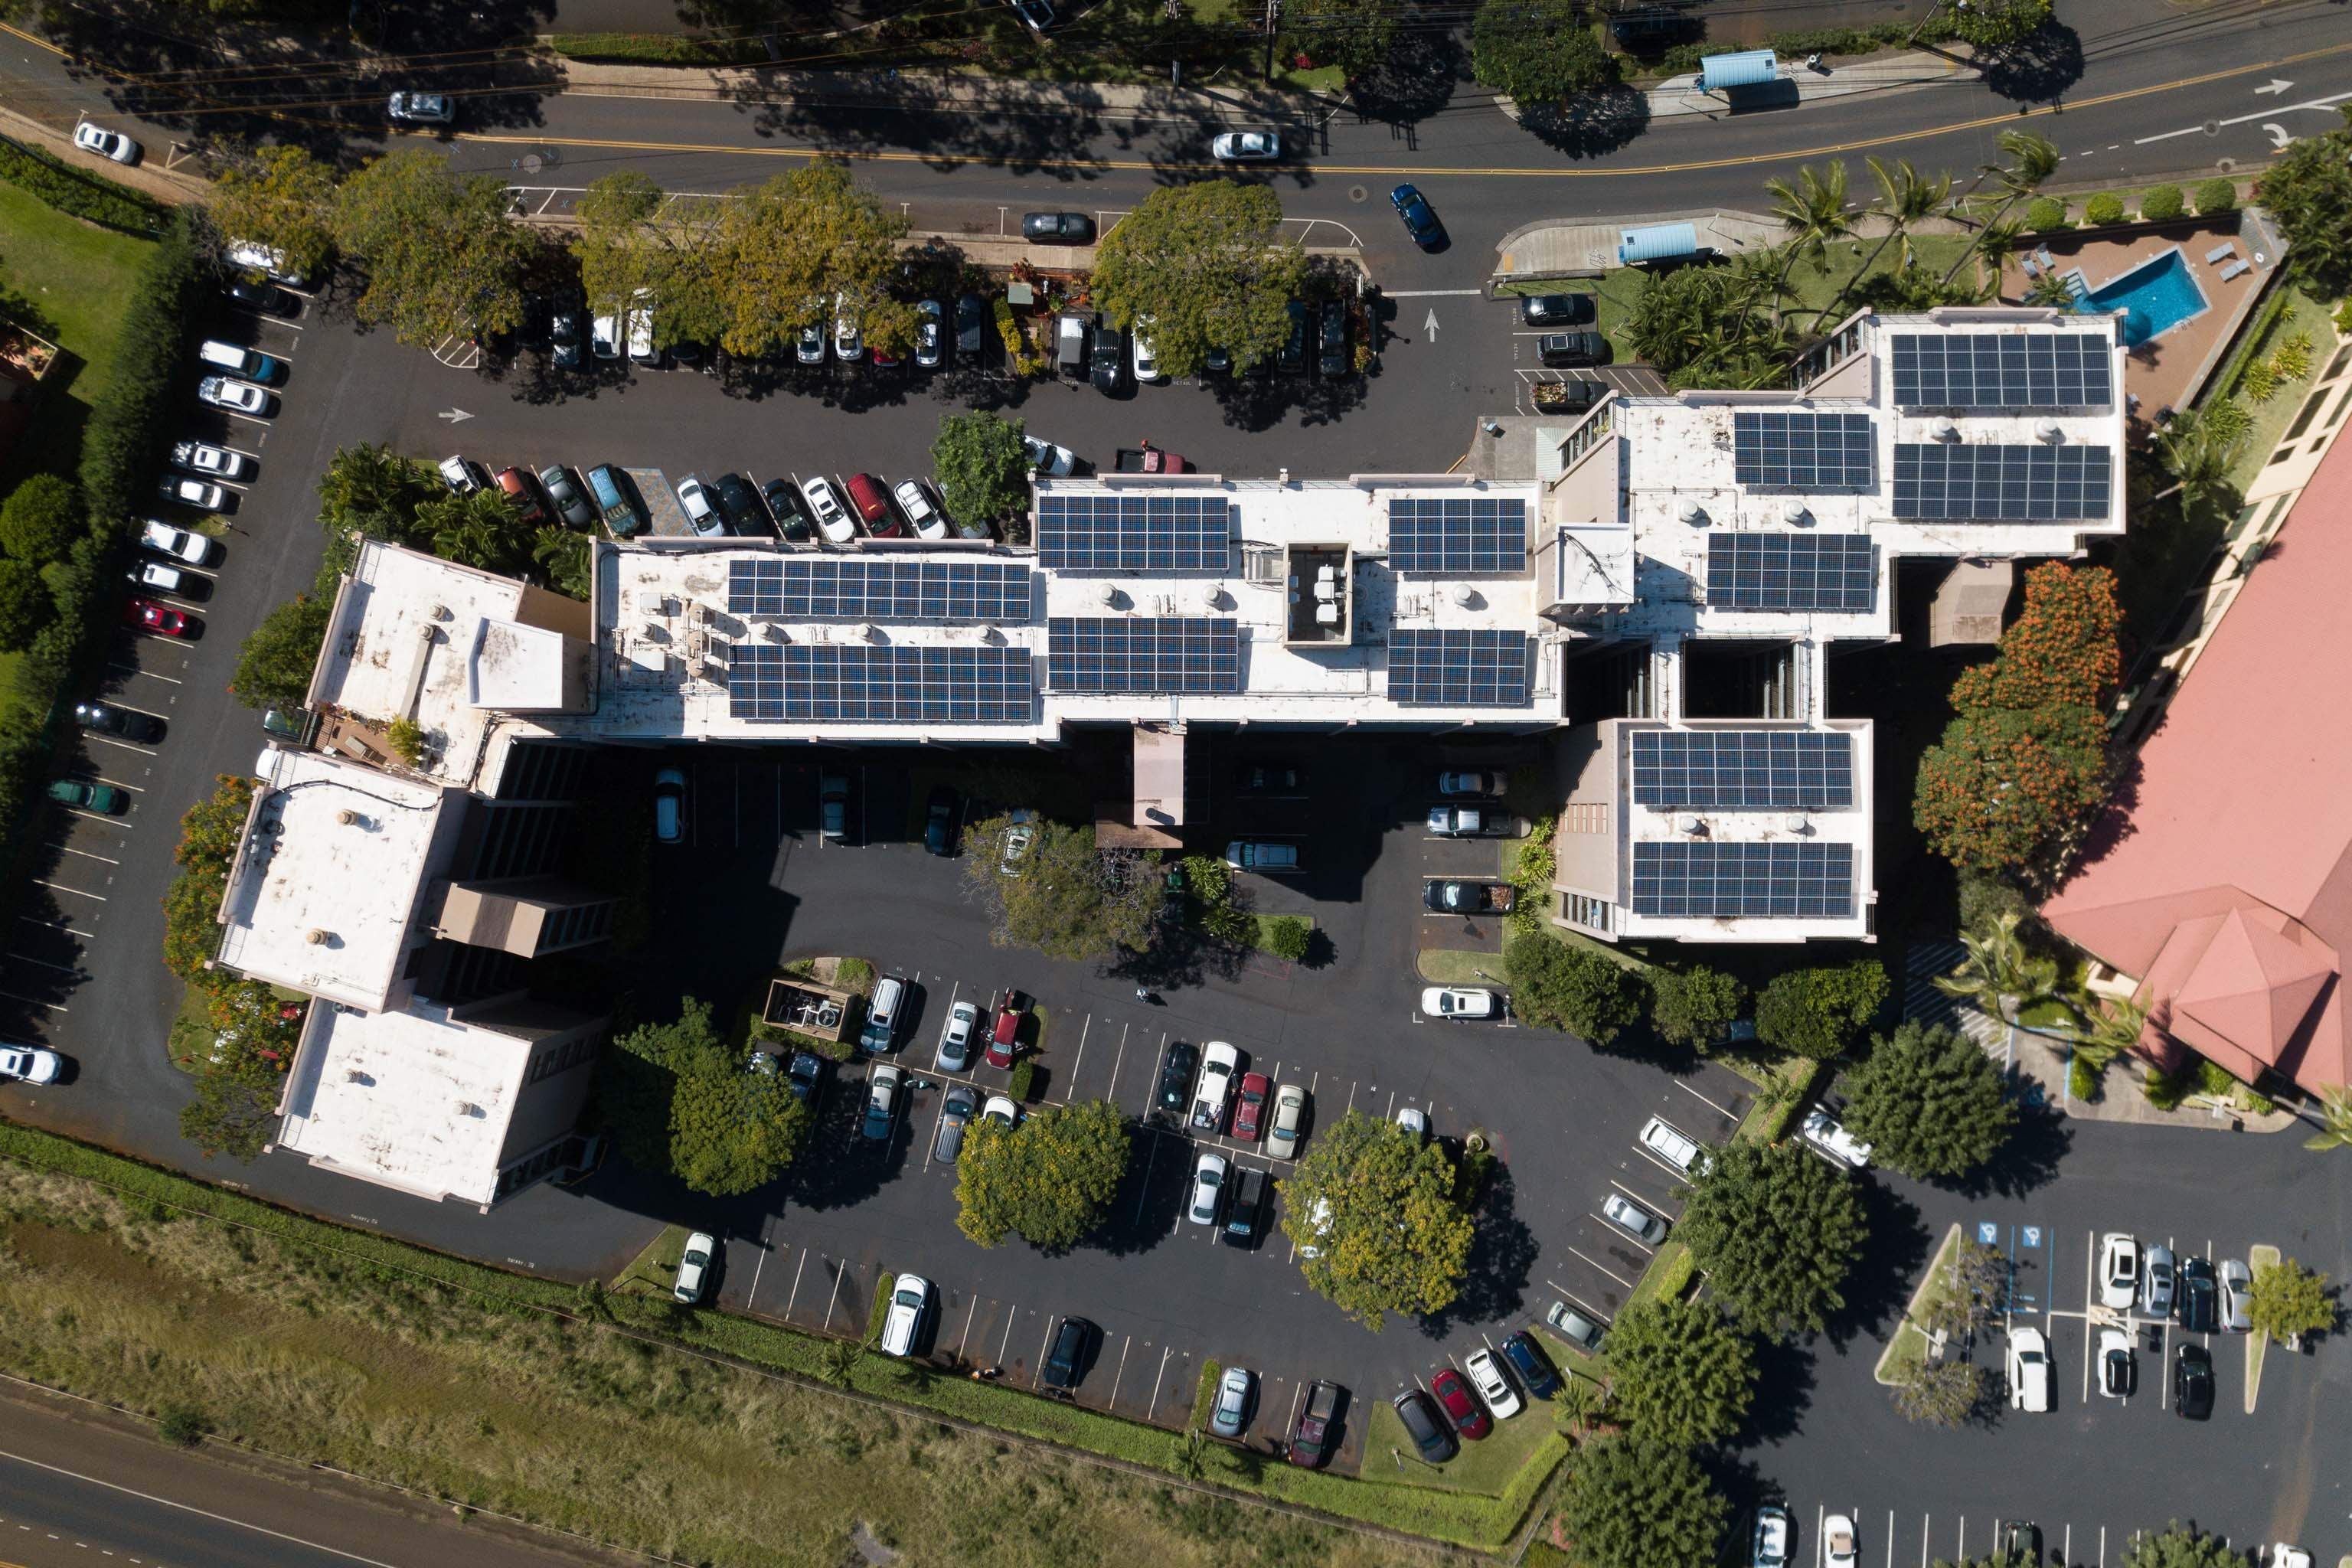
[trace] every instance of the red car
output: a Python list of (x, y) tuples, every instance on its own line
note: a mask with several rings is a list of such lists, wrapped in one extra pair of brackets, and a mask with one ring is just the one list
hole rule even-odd
[(1338, 1418), (1344, 1392), (1337, 1384), (1319, 1380), (1311, 1384), (1303, 1401), (1287, 1449), (1287, 1458), (1292, 1464), (1313, 1469), (1327, 1463), (1338, 1436)]
[(1471, 1440), (1484, 1439), (1492, 1430), (1491, 1418), (1461, 1373), (1449, 1365), (1440, 1369), (1433, 1375), (1431, 1388), (1441, 1406), (1462, 1437)]
[(1016, 990), (1007, 989), (994, 1000), (995, 1015), (993, 1027), (984, 1054), (988, 1066), (1008, 1069), (1013, 1064), (1016, 1048), (1019, 1025), (1027, 1009), (1026, 998)]
[(1261, 1118), (1271, 1089), (1270, 1080), (1263, 1074), (1255, 1071), (1244, 1074), (1241, 1079), (1239, 1093), (1232, 1121), (1232, 1135), (1237, 1139), (1255, 1140), (1259, 1136)]
[(185, 637), (191, 635), (193, 624), (184, 613), (147, 599), (132, 598), (127, 602), (124, 611), (124, 623), (134, 627), (173, 637)]

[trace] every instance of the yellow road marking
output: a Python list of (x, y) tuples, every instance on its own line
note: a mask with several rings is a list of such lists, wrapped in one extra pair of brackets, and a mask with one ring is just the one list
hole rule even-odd
[[(0, 31), (62, 58), (68, 58), (68, 51), (35, 35), (5, 23), (0, 23)], [(9, 1564), (0, 1564), (0, 1568), (15, 1568)]]

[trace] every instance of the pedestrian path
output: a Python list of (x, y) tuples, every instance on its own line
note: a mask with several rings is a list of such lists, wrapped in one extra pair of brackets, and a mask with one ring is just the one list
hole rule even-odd
[(1994, 1055), (2005, 1057), (2008, 1027), (2001, 1020), (1936, 987), (1934, 979), (1952, 973), (1965, 959), (1965, 950), (1957, 940), (1913, 944), (1906, 965), (1904, 1019), (1947, 1026), (1968, 1036)]

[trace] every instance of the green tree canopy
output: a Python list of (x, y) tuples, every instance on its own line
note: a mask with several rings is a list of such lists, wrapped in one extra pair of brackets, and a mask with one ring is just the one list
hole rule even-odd
[(550, 589), (573, 598), (585, 600), (591, 591), (591, 543), (588, 536), (560, 526), (549, 525), (535, 530), (530, 538), (530, 556), (538, 575)]
[(2282, 1340), (2333, 1331), (2337, 1321), (2338, 1307), (2326, 1276), (2314, 1272), (2292, 1258), (2254, 1269), (2246, 1310), (2253, 1329)]
[(520, 575), (532, 557), (533, 532), (504, 489), (492, 486), (471, 490), (462, 495), (446, 495), (425, 502), (415, 510), (416, 530), (431, 542), (432, 552), (445, 559), (505, 575)]
[(1961, 1427), (1984, 1409), (1991, 1397), (1989, 1369), (1964, 1361), (1948, 1360), (1922, 1365), (1894, 1391), (1895, 1409), (1909, 1422), (1948, 1428)]
[(403, 528), (411, 527), (417, 507), (446, 493), (430, 467), (383, 446), (365, 442), (338, 449), (318, 480), (320, 526), (331, 532), (352, 528), (366, 518), (380, 516), (395, 519)]
[(1909, 1020), (1890, 1036), (1879, 1036), (1863, 1064), (1846, 1076), (1849, 1129), (1873, 1144), (1873, 1158), (1880, 1164), (1919, 1179), (1945, 1179), (1961, 1176), (1982, 1166), (1997, 1153), (2014, 1128), (2017, 1109), (2005, 1096), (2001, 1072), (1976, 1042), (1947, 1026)]
[(1092, 292), (1111, 320), (1129, 328), (1148, 321), (1148, 332), (1165, 374), (1179, 378), (1198, 374), (1213, 347), (1225, 347), (1238, 370), (1268, 359), (1280, 348), (1288, 332), (1287, 302), (1299, 292), (1307, 272), (1304, 249), (1281, 236), (1281, 200), (1265, 184), (1214, 178), (1155, 189), (1102, 238), (1091, 280)]
[(1123, 1178), (1134, 1142), (1124, 1113), (1112, 1100), (1094, 1100), (1040, 1110), (1010, 1130), (992, 1119), (978, 1119), (970, 1125), (955, 1167), (960, 1229), (982, 1247), (998, 1247), (1013, 1232), (1046, 1251), (1064, 1251), (1083, 1240), (1098, 1226)]
[(1635, 1440), (1684, 1448), (1708, 1446), (1730, 1438), (1749, 1408), (1758, 1377), (1749, 1339), (1708, 1301), (1685, 1302), (1651, 1300), (1624, 1310), (1609, 1330), (1606, 1354), (1614, 1375), (1612, 1411)]
[(1465, 1269), (1474, 1226), (1455, 1200), (1454, 1166), (1441, 1150), (1396, 1127), (1351, 1110), (1337, 1125), (1318, 1133), (1316, 1142), (1280, 1184), (1283, 1230), (1297, 1249), (1297, 1261), (1309, 1287), (1377, 1332), (1389, 1312), (1426, 1317), (1455, 1300)]
[(58, 475), (37, 472), (22, 480), (0, 506), (0, 547), (10, 559), (36, 567), (66, 558), (73, 543), (88, 531), (83, 511), (71, 483)]
[(947, 515), (960, 522), (992, 523), (1025, 512), (1029, 507), (1031, 467), (1023, 443), (1026, 422), (984, 411), (943, 415), (931, 450), (933, 472), (938, 480)]
[(353, 310), (362, 323), (389, 326), (401, 342), (428, 348), (449, 337), (498, 336), (519, 329), (524, 319), (521, 271), (537, 241), (513, 219), (505, 179), (489, 174), (457, 175), (440, 153), (412, 147), (372, 160), (343, 184), (337, 202), (332, 230), (340, 247), (365, 268), (368, 281)]
[(1706, 1053), (1726, 1041), (1747, 1002), (1748, 988), (1738, 977), (1697, 964), (1685, 971), (1656, 967), (1648, 975), (1653, 1028), (1662, 1039)]
[(1736, 1143), (1718, 1152), (1713, 1170), (1695, 1177), (1676, 1233), (1724, 1305), (1744, 1327), (1769, 1337), (1825, 1327), (1827, 1315), (1843, 1305), (1842, 1285), (1863, 1253), (1868, 1226), (1851, 1173), (1816, 1156), (1799, 1142), (1773, 1144)]
[(1150, 947), (1167, 892), (1157, 852), (1098, 849), (1092, 832), (1044, 819), (1029, 822), (1030, 847), (1010, 876), (1002, 870), (1003, 849), (1013, 825), (1004, 815), (966, 826), (963, 864), (966, 886), (982, 899), (992, 916), (992, 939), (997, 944), (1034, 947), (1052, 957), (1078, 961), (1109, 957), (1119, 951), (1142, 952)]
[(1614, 86), (1619, 79), (1617, 58), (1604, 48), (1580, 0), (1482, 0), (1472, 26), (1472, 68), (1475, 79), (1531, 110), (1556, 106), (1575, 96)]
[(1304, 53), (1318, 65), (1338, 66), (1348, 84), (1355, 85), (1376, 74), (1388, 58), (1398, 30), (1398, 11), (1383, 0), (1291, 0), (1282, 7), (1280, 17), (1286, 53)]
[(1775, 383), (1787, 374), (1787, 336), (1776, 310), (1783, 289), (1776, 254), (1764, 259), (1770, 265), (1685, 266), (1644, 275), (1623, 331), (1634, 353), (1676, 386), (1749, 388)]
[(1660, 1564), (1704, 1564), (1717, 1562), (1730, 1510), (1689, 1450), (1621, 1437), (1580, 1447), (1561, 1495), (1560, 1527), (1580, 1568), (1656, 1568)]
[(1940, 13), (1956, 37), (1988, 50), (2010, 47), (2045, 28), (2053, 16), (2053, 0), (1971, 0), (1971, 5)]
[(21, 559), (0, 559), (0, 649), (23, 649), (53, 616), (52, 602), (36, 566)]
[(214, 223), (226, 237), (278, 250), (285, 258), (285, 269), (293, 274), (313, 274), (322, 268), (332, 247), (339, 181), (335, 171), (297, 145), (268, 144), (228, 156), (214, 171), (209, 205)]
[(2284, 231), (2288, 242), (2284, 263), (2289, 275), (2323, 297), (2333, 298), (2352, 290), (2352, 106), (2338, 106), (2347, 124), (2325, 134), (2297, 139), (2262, 169), (2261, 205)]
[(2121, 1568), (2243, 1568), (2244, 1559), (2242, 1552), (2231, 1547), (2226, 1541), (2176, 1521), (2169, 1523), (2164, 1531), (2139, 1534), (2122, 1560)]
[(300, 707), (306, 699), (332, 610), (330, 603), (302, 595), (272, 609), (246, 638), (240, 649), (230, 689), (248, 708), (291, 710)]
[(1756, 1018), (1759, 1037), (1765, 1045), (1798, 1055), (1825, 1059), (1840, 1055), (1855, 1036), (1876, 1015), (1889, 990), (1884, 967), (1875, 959), (1864, 958), (1841, 965), (1823, 965), (1783, 972), (1769, 982), (1758, 1000)]
[(913, 306), (894, 297), (890, 286), (898, 268), (897, 242), (907, 233), (908, 221), (856, 184), (847, 163), (827, 157), (740, 192), (719, 216), (719, 269), (720, 300), (728, 322), (719, 341), (733, 354), (768, 353), (789, 341), (803, 326), (834, 320), (836, 296), (866, 343), (901, 352), (912, 345), (917, 323)]
[(198, 1071), (194, 1078), (194, 1098), (180, 1109), (178, 1123), (181, 1135), (207, 1160), (225, 1155), (248, 1164), (264, 1152), (278, 1124), (276, 1093), (225, 1074)]
[(1642, 1016), (1643, 988), (1640, 974), (1605, 955), (1543, 935), (1527, 935), (1510, 940), (1505, 950), (1505, 972), (1512, 989), (1512, 1009), (1528, 1023), (1570, 1032), (1595, 1046), (1605, 1045)]
[(1931, 848), (1965, 869), (1995, 870), (2029, 862), (2045, 844), (2105, 802), (2110, 770), (2105, 727), (2097, 710), (2075, 703), (2032, 709), (1987, 708), (1956, 716), (1921, 760), (1914, 800), (1914, 821)]
[(614, 1039), (607, 1052), (602, 1089), (603, 1106), (614, 1121), (616, 1145), (628, 1161), (649, 1172), (672, 1173), (693, 1191), (721, 1197), (749, 1193), (775, 1180), (797, 1155), (810, 1128), (808, 1109), (792, 1095), (782, 1074), (749, 1071), (747, 1052), (722, 1040), (711, 1025), (711, 1008), (689, 996), (682, 999), (680, 1016), (674, 1023), (644, 1025)]

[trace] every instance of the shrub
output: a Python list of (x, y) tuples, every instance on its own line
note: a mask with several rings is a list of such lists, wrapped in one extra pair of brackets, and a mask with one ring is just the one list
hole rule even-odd
[(2084, 210), (2086, 221), (2095, 227), (2120, 223), (2126, 215), (2125, 205), (2120, 196), (2111, 193), (2100, 193), (2088, 197)]
[(386, 731), (386, 739), (394, 755), (404, 764), (410, 767), (418, 766), (425, 756), (424, 732), (415, 721), (404, 715), (394, 718)]
[(1599, 1047), (1612, 1042), (1622, 1027), (1635, 1022), (1642, 1013), (1643, 986), (1639, 976), (1606, 955), (1539, 935), (1517, 937), (1506, 946), (1505, 971), (1513, 989), (1513, 1009), (1531, 1025), (1570, 1032)]
[(2041, 232), (2053, 231), (2068, 226), (2068, 209), (2063, 201), (2049, 196), (2037, 196), (2028, 204), (2025, 213), (2025, 224), (2030, 230)]
[(1031, 1100), (1035, 1070), (1034, 1058), (1024, 1057), (1015, 1062), (1009, 1074), (1008, 1093), (1014, 1100), (1024, 1103)]
[(190, 1405), (176, 1402), (166, 1405), (158, 1413), (157, 1431), (160, 1440), (175, 1447), (195, 1447), (212, 1429), (212, 1421), (203, 1411)]
[(2077, 1054), (2071, 1058), (2068, 1073), (2068, 1092), (2073, 1099), (2093, 1102), (2100, 1097), (2101, 1075), (2089, 1058)]
[(0, 137), (0, 180), (24, 190), (54, 209), (100, 226), (147, 237), (163, 233), (166, 219), (163, 203), (104, 177), (68, 164), (43, 150)]
[(1807, 1057), (1824, 1059), (1841, 1054), (1853, 1035), (1872, 1020), (1887, 994), (1888, 984), (1884, 968), (1875, 959), (1863, 958), (1847, 964), (1791, 970), (1773, 977), (1759, 998), (1756, 1016), (1758, 1036), (1767, 1046)]
[(2142, 195), (2139, 212), (2144, 220), (2165, 221), (2179, 217), (2186, 209), (2186, 197), (2181, 188), (2174, 184), (2164, 184), (2150, 189)]
[(2233, 210), (2237, 205), (2235, 187), (2231, 180), (2217, 177), (2201, 182), (2194, 189), (2193, 197), (2199, 215), (2210, 215)]
[(2313, 344), (2307, 335), (2298, 334), (2278, 347), (2269, 362), (2272, 372), (2282, 383), (2299, 381), (2311, 372)]
[(1662, 1039), (1706, 1053), (1728, 1037), (1730, 1026), (1737, 1020), (1747, 999), (1747, 987), (1737, 977), (1700, 965), (1685, 972), (1659, 968), (1650, 975), (1653, 1028)]
[(1275, 957), (1298, 963), (1306, 958), (1310, 945), (1312, 929), (1306, 920), (1293, 916), (1270, 918), (1265, 924), (1263, 943), (1266, 951)]
[(2198, 412), (2198, 416), (2215, 440), (2226, 446), (2242, 438), (2252, 428), (2252, 416), (2243, 405), (2231, 398), (2217, 399)]
[(2258, 360), (2246, 364), (2242, 376), (2240, 388), (2247, 398), (2257, 405), (2267, 403), (2279, 390), (2279, 378), (2277, 373), (2270, 362)]
[(70, 482), (58, 475), (39, 472), (25, 479), (0, 506), (0, 546), (10, 558), (37, 566), (66, 558), (74, 542), (86, 531), (85, 519)]

